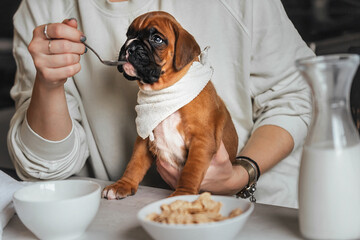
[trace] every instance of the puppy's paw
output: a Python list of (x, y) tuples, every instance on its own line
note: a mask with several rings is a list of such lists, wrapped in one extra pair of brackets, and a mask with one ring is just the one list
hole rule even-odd
[(123, 180), (120, 180), (108, 186), (103, 189), (102, 194), (102, 198), (105, 198), (109, 200), (122, 199), (135, 194), (137, 190), (138, 186), (136, 185), (134, 185)]

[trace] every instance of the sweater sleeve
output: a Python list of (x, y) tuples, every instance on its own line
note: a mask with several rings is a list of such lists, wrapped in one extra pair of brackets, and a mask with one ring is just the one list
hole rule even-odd
[(293, 138), (295, 144), (294, 149), (300, 145), (306, 136), (311, 116), (311, 95), (310, 90), (307, 84), (300, 75), (295, 66), (295, 61), (300, 58), (315, 55), (306, 45), (287, 16), (280, 0), (253, 0), (253, 16), (252, 47), (250, 85), (251, 92), (253, 99), (253, 118), (255, 123), (253, 131), (259, 127), (265, 125), (275, 125), (281, 127), (289, 132)]
[(30, 102), (32, 90), (36, 72), (31, 56), (28, 51), (27, 47), (32, 37), (32, 31), (38, 25), (42, 24), (47, 20), (40, 19), (41, 15), (36, 13), (37, 6), (42, 4), (32, 3), (29, 1), (23, 1), (13, 19), (14, 23), (13, 55), (17, 64), (17, 71), (15, 77), (15, 81), (10, 93), (15, 102), (16, 111), (11, 121), (7, 140), (9, 152), (18, 175), (22, 180), (43, 179), (64, 179), (80, 171), (89, 155), (85, 133), (81, 124), (81, 116), (77, 99), (70, 93), (68, 81), (74, 81), (70, 77), (65, 85), (66, 97), (70, 115), (72, 119), (72, 129), (70, 134), (64, 139), (60, 141), (50, 141), (41, 137), (32, 130), (28, 124), (26, 118), (26, 112)]

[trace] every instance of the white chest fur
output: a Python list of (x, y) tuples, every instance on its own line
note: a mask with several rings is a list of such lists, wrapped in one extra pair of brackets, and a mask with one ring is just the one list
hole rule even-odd
[(154, 141), (153, 143), (155, 148), (156, 154), (159, 160), (166, 161), (170, 163), (173, 166), (180, 169), (182, 168), (185, 162), (186, 158), (186, 152), (184, 140), (183, 136), (179, 132), (177, 127), (181, 121), (181, 117), (179, 112), (175, 112), (167, 118), (160, 123), (153, 131), (154, 135)]

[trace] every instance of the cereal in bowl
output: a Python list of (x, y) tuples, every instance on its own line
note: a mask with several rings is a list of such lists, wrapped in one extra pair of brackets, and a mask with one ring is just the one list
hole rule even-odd
[(228, 216), (223, 216), (219, 213), (222, 206), (222, 202), (217, 202), (211, 199), (211, 193), (205, 192), (200, 195), (195, 201), (191, 202), (186, 201), (182, 200), (176, 200), (169, 204), (164, 204), (160, 207), (162, 211), (160, 214), (152, 213), (147, 216), (147, 219), (156, 222), (172, 224), (197, 224), (202, 223), (215, 222), (235, 217), (242, 214), (242, 210), (239, 208), (234, 209)]

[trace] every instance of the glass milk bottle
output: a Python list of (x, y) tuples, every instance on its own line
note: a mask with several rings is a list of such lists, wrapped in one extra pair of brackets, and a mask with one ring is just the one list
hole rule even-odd
[(354, 54), (340, 54), (315, 57), (298, 60), (295, 64), (311, 88), (313, 96), (313, 113), (312, 120), (304, 147), (301, 163), (299, 179), (299, 218), (300, 230), (304, 237), (312, 239), (360, 239), (360, 143), (359, 136), (351, 117), (349, 101), (351, 83), (359, 63), (359, 56)]

